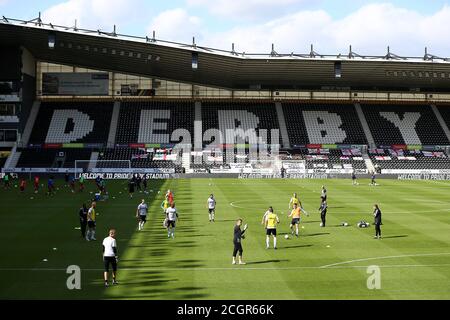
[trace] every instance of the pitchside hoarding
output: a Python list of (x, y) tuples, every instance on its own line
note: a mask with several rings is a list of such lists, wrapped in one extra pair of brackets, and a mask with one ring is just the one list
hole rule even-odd
[(43, 73), (42, 92), (43, 95), (48, 95), (93, 96), (107, 96), (109, 92), (109, 73)]

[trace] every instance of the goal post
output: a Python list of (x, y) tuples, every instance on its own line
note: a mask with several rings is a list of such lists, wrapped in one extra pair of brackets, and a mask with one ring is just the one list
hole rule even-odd
[(75, 175), (78, 180), (81, 174), (86, 173), (101, 173), (110, 172), (108, 173), (115, 172), (132, 173), (133, 170), (131, 164), (131, 160), (75, 160), (74, 167), (75, 171)]

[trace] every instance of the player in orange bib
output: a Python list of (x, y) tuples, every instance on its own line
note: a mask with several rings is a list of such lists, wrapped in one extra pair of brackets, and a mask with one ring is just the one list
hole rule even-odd
[(34, 193), (38, 193), (39, 187), (40, 179), (38, 175), (37, 174), (34, 178)]
[(301, 215), (301, 209), (295, 202), (293, 205), (293, 208), (291, 212), (288, 217), (291, 217), (292, 219), (290, 225), (291, 233), (293, 236), (294, 232), (294, 225), (295, 227), (295, 234), (297, 238), (299, 235), (299, 226)]
[(174, 201), (174, 196), (173, 192), (169, 189), (166, 194), (166, 196), (169, 202), (169, 204), (172, 204)]
[(26, 186), (26, 182), (25, 178), (22, 178), (20, 182), (20, 187), (19, 185), (20, 189), (20, 191), (22, 194), (25, 190)]

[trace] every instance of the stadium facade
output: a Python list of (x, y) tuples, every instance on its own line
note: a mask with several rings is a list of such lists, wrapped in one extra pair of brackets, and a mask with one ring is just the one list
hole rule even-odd
[(0, 63), (0, 143), (2, 171), (27, 174), (76, 172), (111, 175), (138, 172), (166, 177), (181, 174), (199, 174), (300, 177), (339, 177), (376, 171), (390, 177), (407, 178), (450, 179), (450, 60), (432, 55), (425, 51), (423, 57), (400, 57), (388, 50), (385, 56), (361, 56), (350, 49), (348, 54), (322, 55), (313, 50), (305, 54), (279, 54), (273, 44), (269, 53), (259, 54), (220, 50), (199, 46), (194, 42), (188, 45), (160, 40), (155, 37), (134, 37), (108, 32), (47, 24), (38, 19), (25, 21), (3, 17), (0, 21), (0, 41), (2, 45)]

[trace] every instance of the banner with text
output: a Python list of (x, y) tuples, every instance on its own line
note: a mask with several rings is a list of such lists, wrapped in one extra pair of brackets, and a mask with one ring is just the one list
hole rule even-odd
[(107, 96), (109, 93), (109, 73), (43, 73), (42, 78), (42, 95), (66, 95), (89, 96)]

